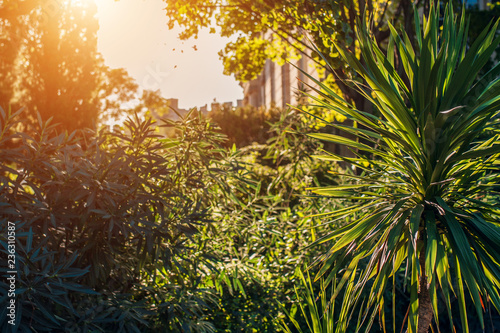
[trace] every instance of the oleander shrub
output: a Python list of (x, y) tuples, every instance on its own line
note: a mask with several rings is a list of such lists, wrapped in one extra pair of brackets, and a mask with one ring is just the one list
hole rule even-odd
[[(72, 332), (102, 331), (109, 332), (135, 332), (161, 329), (170, 331), (189, 332), (212, 331), (214, 326), (204, 320), (204, 311), (215, 302), (212, 291), (199, 285), (199, 278), (210, 260), (200, 244), (193, 242), (193, 237), (211, 222), (210, 205), (224, 197), (224, 166), (216, 167), (222, 155), (221, 138), (200, 115), (191, 114), (186, 119), (166, 125), (178, 127), (179, 136), (169, 139), (159, 137), (151, 120), (131, 117), (124, 124), (122, 130), (115, 132), (107, 131), (57, 134), (50, 123), (39, 120), (40, 130), (31, 135), (16, 130), (24, 114), (20, 112), (13, 114), (2, 111), (0, 115), (0, 236), (2, 262), (6, 262), (8, 221), (14, 223), (16, 231), (16, 297), (17, 307), (16, 326), (19, 332), (65, 331)], [(0, 322), (2, 332), (8, 332), (6, 309), (2, 308)], [(7, 300), (6, 279), (0, 280), (0, 299)], [(217, 193), (211, 189), (222, 186)]]
[[(2, 112), (0, 145), (1, 169), (0, 205), (2, 258), (7, 255), (6, 231), (9, 220), (16, 225), (18, 331), (119, 332), (216, 332), (280, 331), (276, 318), (284, 318), (280, 303), (297, 302), (294, 290), (296, 269), (307, 264), (324, 249), (306, 247), (319, 233), (332, 231), (337, 225), (318, 226), (321, 220), (314, 215), (338, 208), (338, 201), (307, 196), (309, 186), (336, 185), (339, 177), (332, 173), (341, 171), (329, 163), (310, 158), (322, 149), (322, 144), (302, 133), (316, 131), (315, 122), (295, 112), (283, 112), (277, 122), (269, 124), (268, 143), (229, 149), (223, 148), (225, 136), (205, 118), (194, 112), (177, 121), (165, 121), (165, 125), (174, 128), (175, 137), (160, 137), (152, 120), (131, 117), (116, 131), (83, 132), (76, 134), (56, 134), (50, 124), (39, 120), (41, 131), (31, 136), (19, 131), (16, 123), (22, 120), (22, 113), (8, 114)], [(6, 281), (1, 280), (0, 296), (4, 301)], [(0, 323), (3, 331), (9, 328), (3, 315)]]

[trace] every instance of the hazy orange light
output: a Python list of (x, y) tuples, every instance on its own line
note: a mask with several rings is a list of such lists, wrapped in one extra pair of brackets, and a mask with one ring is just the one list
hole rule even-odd
[(97, 2), (94, 0), (65, 0), (66, 3), (69, 3), (73, 5), (80, 5), (80, 4), (92, 2)]

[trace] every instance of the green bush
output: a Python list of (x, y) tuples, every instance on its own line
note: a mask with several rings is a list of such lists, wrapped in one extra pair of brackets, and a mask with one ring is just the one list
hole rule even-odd
[[(16, 223), (17, 325), (20, 331), (105, 331), (112, 332), (143, 331), (160, 327), (171, 331), (208, 330), (211, 326), (203, 321), (202, 313), (211, 301), (211, 292), (197, 286), (198, 280), (207, 258), (201, 249), (202, 244), (192, 243), (193, 236), (212, 221), (208, 209), (216, 197), (208, 189), (223, 183), (224, 171), (215, 167), (222, 155), (219, 146), (221, 139), (201, 117), (192, 116), (174, 125), (179, 129), (180, 137), (166, 140), (156, 135), (152, 121), (135, 118), (126, 121), (122, 131), (110, 133), (103, 130), (96, 133), (86, 132), (76, 138), (75, 133), (56, 135), (49, 123), (40, 123), (41, 131), (32, 136), (15, 130), (23, 114), (6, 114), (2, 110), (0, 120), (0, 206), (0, 241), (2, 245), (2, 258), (6, 259), (8, 222)], [(0, 299), (7, 300), (6, 280), (0, 281)], [(9, 327), (3, 307), (0, 327), (4, 333)]]

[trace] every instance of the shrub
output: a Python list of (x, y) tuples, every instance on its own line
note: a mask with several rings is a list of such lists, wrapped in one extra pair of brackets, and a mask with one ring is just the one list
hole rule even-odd
[[(221, 158), (220, 138), (201, 117), (192, 116), (171, 126), (177, 126), (181, 136), (171, 139), (164, 139), (155, 134), (152, 121), (129, 117), (121, 131), (112, 133), (102, 130), (96, 133), (87, 131), (77, 139), (75, 133), (55, 135), (49, 122), (40, 124), (40, 131), (31, 136), (14, 130), (23, 114), (7, 114), (2, 111), (0, 121), (0, 179), (1, 231), (2, 257), (6, 259), (8, 222), (15, 223), (16, 235), (17, 324), (20, 331), (83, 331), (100, 330), (117, 332), (142, 331), (160, 325), (174, 331), (186, 331), (186, 327), (210, 329), (199, 314), (209, 305), (211, 293), (197, 286), (200, 271), (207, 260), (200, 245), (192, 242), (193, 235), (210, 223), (209, 207), (215, 196), (208, 189), (224, 182), (224, 170), (215, 168), (216, 161)], [(7, 300), (6, 280), (0, 281), (0, 299)], [(3, 332), (9, 327), (3, 312), (0, 323)]]

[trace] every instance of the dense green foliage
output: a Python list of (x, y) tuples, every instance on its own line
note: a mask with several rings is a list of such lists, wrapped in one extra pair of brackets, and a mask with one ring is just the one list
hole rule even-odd
[(228, 139), (224, 143), (226, 147), (230, 147), (234, 144), (239, 148), (247, 146), (254, 143), (265, 144), (271, 137), (271, 126), (278, 121), (282, 110), (277, 108), (272, 108), (268, 110), (264, 108), (257, 108), (249, 106), (238, 108), (226, 107), (224, 106), (219, 109), (213, 110), (208, 114), (211, 120), (217, 124), (221, 131)]
[[(103, 108), (113, 117), (123, 111), (119, 102), (133, 97), (136, 87), (124, 71), (105, 68), (95, 51), (95, 20), (80, 35), (76, 33), (92, 10), (80, 13), (68, 1), (52, 22), (34, 20), (43, 16), (43, 0), (27, 0), (19, 7), (14, 0), (5, 0), (0, 7), (0, 27), (15, 38), (0, 38), (2, 59), (0, 63), (0, 103), (27, 106), (27, 110), (13, 114), (0, 108), (0, 258), (6, 263), (9, 252), (7, 233), (15, 224), (17, 328), (19, 332), (295, 332), (391, 331), (385, 317), (393, 320), (392, 330), (427, 331), (432, 317), (440, 330), (484, 331), (489, 328), (483, 313), (493, 314), (491, 326), (498, 325), (500, 301), (498, 179), (499, 66), (484, 72), (500, 39), (495, 37), (496, 25), (484, 33), (468, 29), (475, 42), (468, 46), (463, 17), (455, 18), (449, 6), (440, 31), (439, 15), (433, 8), (421, 27), (416, 16), (417, 39), (412, 43), (411, 20), (395, 21), (408, 32), (399, 34), (385, 19), (411, 12), (408, 1), (387, 2), (371, 1), (168, 1), (171, 24), (176, 21), (187, 27), (183, 37), (194, 35), (215, 16), (222, 34), (244, 33), (222, 53), (228, 71), (246, 80), (258, 73), (265, 58), (281, 61), (308, 49), (319, 64), (329, 64), (342, 80), (334, 90), (326, 80), (311, 88), (315, 105), (300, 107), (305, 114), (277, 109), (219, 109), (206, 118), (194, 111), (178, 121), (164, 119), (160, 125), (147, 117), (168, 116), (171, 110), (159, 91), (147, 91), (121, 128), (77, 131), (70, 134), (60, 130), (89, 126)], [(24, 55), (31, 70), (23, 73), (23, 94), (15, 90), (19, 55)], [(51, 47), (68, 48), (81, 47), (81, 54), (67, 53), (64, 64), (60, 57), (47, 58)], [(372, 32), (357, 17), (367, 11), (372, 12)], [(0, 280), (0, 304), (9, 298), (6, 279)], [(0, 309), (0, 331), (9, 332), (5, 307)], [(303, 29), (308, 30), (318, 49), (303, 42)], [(79, 38), (47, 38), (62, 30)], [(169, 127), (170, 138), (159, 136), (158, 125)], [(55, 110), (62, 127), (46, 120)], [(62, 107), (75, 117), (63, 118)], [(55, 99), (59, 112), (49, 106)], [(76, 117), (84, 109), (88, 118)], [(78, 88), (79, 96), (66, 92)], [(381, 326), (372, 325), (378, 315)]]
[(217, 237), (212, 252), (223, 258), (225, 275), (229, 277), (235, 276), (245, 291), (239, 290), (239, 297), (232, 297), (228, 292), (228, 287), (224, 288), (224, 296), (220, 311), (214, 314), (216, 327), (225, 332), (274, 332), (278, 330), (277, 319), (283, 315), (278, 302), (286, 303), (295, 298), (293, 290), (295, 269), (306, 264), (320, 252), (319, 248), (306, 248), (311, 239), (315, 239), (318, 233), (333, 229), (335, 225), (311, 229), (321, 221), (311, 216), (319, 213), (326, 209), (336, 209), (336, 202), (329, 199), (319, 199), (303, 196), (309, 186), (336, 184), (336, 178), (328, 175), (329, 168), (328, 163), (312, 160), (308, 155), (318, 151), (322, 147), (314, 140), (302, 134), (290, 134), (291, 131), (313, 132), (312, 122), (304, 122), (302, 117), (295, 113), (284, 113), (279, 121), (272, 126), (273, 136), (268, 145), (255, 145), (246, 147), (240, 150), (242, 164), (244, 172), (241, 179), (245, 187), (238, 190), (236, 199), (216, 209), (215, 213), (223, 218), (223, 223), (219, 224), (215, 234), (210, 237)]
[[(50, 124), (40, 122), (41, 131), (31, 135), (17, 129), (23, 113), (10, 114), (2, 112), (0, 145), (1, 167), (1, 231), (2, 257), (6, 257), (8, 221), (16, 225), (18, 331), (69, 331), (102, 330), (107, 332), (163, 330), (178, 332), (219, 331), (278, 331), (277, 319), (284, 315), (279, 303), (287, 303), (295, 297), (293, 291), (295, 270), (317, 256), (318, 249), (304, 249), (322, 228), (311, 229), (319, 220), (310, 216), (336, 207), (330, 199), (317, 200), (302, 196), (308, 187), (335, 183), (335, 178), (327, 175), (330, 165), (307, 157), (321, 147), (313, 138), (289, 131), (313, 132), (313, 124), (295, 113), (283, 113), (279, 121), (272, 126), (268, 145), (257, 144), (240, 150), (222, 149), (224, 139), (209, 122), (194, 113), (177, 122), (167, 121), (166, 126), (173, 126), (177, 135), (169, 140), (158, 136), (151, 120), (128, 119), (121, 131), (55, 135)], [(1, 281), (0, 298), (6, 299), (6, 281)], [(2, 316), (0, 327), (7, 329), (6, 316)]]

